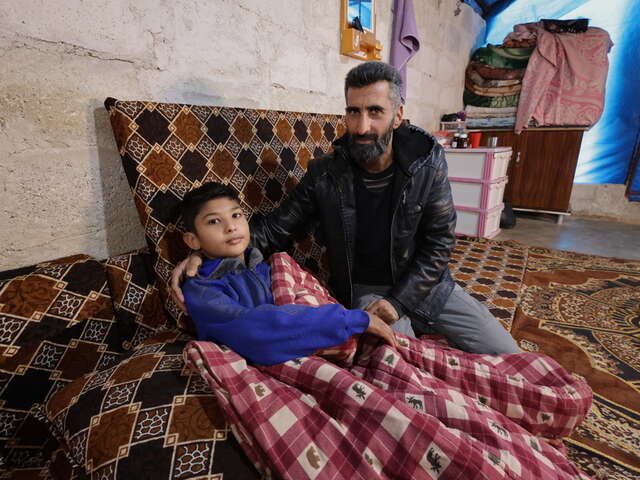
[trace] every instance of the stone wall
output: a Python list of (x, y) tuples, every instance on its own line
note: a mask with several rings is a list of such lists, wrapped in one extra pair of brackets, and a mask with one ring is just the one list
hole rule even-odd
[(570, 207), (573, 214), (587, 216), (605, 217), (611, 219), (628, 223), (640, 225), (640, 202), (631, 202), (626, 199), (625, 194), (626, 186), (619, 184), (574, 184), (573, 187), (570, 202)]
[[(344, 109), (342, 84), (345, 73), (359, 62), (339, 54), (339, 1), (273, 0), (117, 0), (19, 1), (0, 0), (0, 52), (3, 68), (0, 83), (0, 271), (81, 251), (102, 258), (143, 246), (144, 239), (118, 157), (103, 102), (108, 97), (338, 113)], [(421, 0), (414, 2), (422, 49), (410, 62), (406, 116), (422, 127), (433, 130), (441, 114), (462, 108), (463, 72), (471, 50), (482, 35), (485, 22), (466, 5), (457, 6), (457, 0)], [(388, 59), (392, 17), (392, 0), (378, 0), (378, 38), (382, 40), (384, 60)]]

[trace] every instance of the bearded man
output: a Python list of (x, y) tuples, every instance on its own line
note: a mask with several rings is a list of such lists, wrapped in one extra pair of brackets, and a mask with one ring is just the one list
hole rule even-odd
[[(395, 330), (413, 336), (417, 333), (438, 333), (446, 337), (451, 345), (472, 353), (516, 353), (521, 351), (510, 335), (485, 307), (453, 282), (448, 265), (455, 238), (454, 232), (456, 219), (443, 149), (427, 132), (403, 121), (403, 107), (400, 94), (402, 81), (397, 70), (384, 62), (365, 62), (349, 71), (345, 80), (346, 113), (345, 118), (347, 133), (334, 143), (332, 152), (310, 162), (305, 176), (280, 206), (265, 217), (253, 219), (251, 227), (253, 245), (266, 254), (282, 250), (290, 241), (292, 234), (317, 223), (328, 253), (330, 270), (329, 284), (335, 297), (348, 308), (361, 308), (380, 317)], [(184, 274), (194, 275), (201, 261), (199, 255), (192, 255), (176, 267), (172, 277), (173, 296), (182, 305), (183, 299), (179, 284)]]

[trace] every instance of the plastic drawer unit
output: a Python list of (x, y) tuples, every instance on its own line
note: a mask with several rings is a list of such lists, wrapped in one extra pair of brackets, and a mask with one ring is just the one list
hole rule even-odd
[(508, 179), (506, 175), (512, 152), (511, 147), (500, 147), (496, 148), (458, 149), (444, 149), (448, 165), (449, 180), (451, 185), (453, 198), (458, 218), (456, 228), (456, 234), (492, 238), (500, 232), (500, 217), (503, 207), (503, 195)]

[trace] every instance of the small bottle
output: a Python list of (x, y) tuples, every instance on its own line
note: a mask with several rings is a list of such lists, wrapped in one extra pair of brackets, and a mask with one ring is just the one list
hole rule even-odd
[(462, 148), (460, 149), (468, 148), (468, 134), (466, 133), (462, 133), (460, 134), (459, 135), (459, 139), (457, 148)]
[(456, 132), (457, 133), (454, 133), (451, 143), (451, 148), (455, 148), (453, 149), (459, 148), (460, 140), (460, 133)]

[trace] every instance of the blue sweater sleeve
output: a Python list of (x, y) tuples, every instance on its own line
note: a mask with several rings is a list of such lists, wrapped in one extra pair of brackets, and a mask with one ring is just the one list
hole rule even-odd
[(351, 335), (364, 332), (367, 328), (369, 321), (368, 315), (362, 310), (346, 310), (340, 305), (333, 304), (314, 307), (299, 305), (287, 305), (279, 306), (268, 304), (251, 307), (245, 307), (225, 293), (214, 288), (204, 290), (197, 288), (189, 288), (191, 281), (187, 280), (183, 287), (188, 311), (196, 326), (198, 339), (223, 343), (253, 363), (263, 365), (279, 363), (311, 354), (319, 349), (336, 346), (346, 342)]

